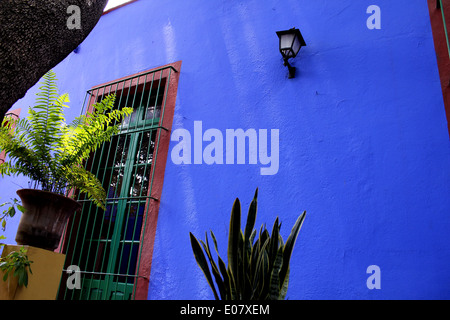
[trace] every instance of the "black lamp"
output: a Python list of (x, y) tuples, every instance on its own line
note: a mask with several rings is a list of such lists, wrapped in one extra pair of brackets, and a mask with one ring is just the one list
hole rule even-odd
[(295, 72), (296, 68), (291, 66), (288, 62), (288, 59), (296, 57), (299, 51), (302, 46), (307, 46), (301, 34), (299, 29), (293, 28), (288, 30), (276, 32), (279, 38), (279, 49), (284, 61), (284, 65), (288, 67), (289, 73), (288, 78), (295, 78)]

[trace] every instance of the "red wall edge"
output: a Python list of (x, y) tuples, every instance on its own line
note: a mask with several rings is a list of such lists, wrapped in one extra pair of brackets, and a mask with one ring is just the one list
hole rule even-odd
[(158, 156), (155, 160), (155, 167), (151, 170), (155, 170), (153, 185), (151, 189), (152, 197), (159, 200), (149, 199), (147, 219), (144, 227), (145, 233), (140, 237), (144, 240), (141, 244), (141, 251), (139, 267), (139, 278), (137, 278), (134, 299), (139, 300), (146, 300), (148, 296), (148, 291), (152, 260), (153, 250), (157, 224), (160, 201), (162, 193), (165, 169), (168, 155), (170, 140), (170, 134), (172, 126), (177, 93), (179, 76), (181, 67), (181, 60), (170, 65), (175, 68), (178, 72), (172, 72), (168, 87), (164, 117), (159, 125), (169, 130), (158, 129), (160, 136), (159, 142), (157, 146), (158, 152)]
[[(450, 0), (443, 0), (443, 8), (438, 9), (436, 4), (438, 0), (428, 0), (428, 5), (434, 42), (439, 72), (444, 104), (446, 112), (447, 123), (450, 136), (450, 59), (445, 35), (444, 24), (441, 10), (443, 10), (447, 21), (450, 19)], [(450, 25), (446, 22), (447, 29), (450, 33)]]

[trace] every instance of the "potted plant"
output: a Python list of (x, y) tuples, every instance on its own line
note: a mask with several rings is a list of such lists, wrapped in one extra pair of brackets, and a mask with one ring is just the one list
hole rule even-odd
[[(299, 232), (305, 217), (306, 212), (302, 213), (296, 221), (286, 242), (284, 244), (280, 231), (281, 225), (277, 216), (270, 235), (265, 226), (261, 226), (258, 237), (255, 241), (258, 232), (254, 228), (257, 210), (257, 189), (249, 208), (245, 230), (241, 231), (241, 207), (238, 197), (233, 205), (230, 222), (227, 253), (228, 259), (227, 267), (219, 254), (216, 238), (211, 230), (211, 234), (218, 259), (218, 263), (214, 262), (207, 235), (205, 241), (199, 240), (190, 232), (190, 239), (195, 259), (203, 272), (216, 300), (281, 300), (285, 298), (289, 282), (290, 258)], [(210, 271), (207, 260), (212, 267)], [(214, 284), (213, 277), (217, 286), (217, 290)]]
[(5, 119), (0, 128), (0, 148), (7, 153), (9, 159), (0, 165), (0, 175), (23, 175), (31, 179), (28, 189), (18, 189), (17, 193), (21, 199), (24, 210), (20, 220), (16, 238), (18, 244), (53, 250), (58, 246), (67, 219), (80, 208), (80, 204), (68, 196), (74, 190), (84, 193), (99, 207), (104, 208), (106, 194), (99, 180), (91, 173), (84, 168), (83, 164), (90, 156), (93, 151), (104, 142), (110, 140), (112, 135), (118, 133), (118, 123), (126, 116), (131, 114), (132, 109), (113, 110), (116, 95), (109, 95), (94, 105), (92, 112), (75, 118), (70, 124), (66, 124), (63, 110), (69, 101), (68, 94), (57, 95), (56, 77), (54, 71), (49, 71), (44, 77), (38, 92), (35, 106), (29, 108), (29, 117), (18, 120)]

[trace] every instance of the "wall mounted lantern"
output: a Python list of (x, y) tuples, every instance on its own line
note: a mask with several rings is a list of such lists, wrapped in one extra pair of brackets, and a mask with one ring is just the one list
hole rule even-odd
[(276, 32), (279, 38), (279, 49), (284, 61), (284, 65), (288, 67), (289, 74), (288, 78), (294, 78), (295, 74), (296, 68), (291, 66), (288, 61), (288, 59), (296, 57), (299, 51), (302, 46), (307, 46), (301, 34), (299, 29), (293, 28), (288, 30)]

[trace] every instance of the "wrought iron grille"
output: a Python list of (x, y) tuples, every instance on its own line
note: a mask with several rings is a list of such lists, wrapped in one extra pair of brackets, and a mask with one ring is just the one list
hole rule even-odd
[(154, 164), (158, 155), (158, 148), (161, 130), (167, 130), (161, 126), (163, 120), (171, 74), (177, 71), (171, 65), (162, 68), (95, 87), (87, 92), (82, 112), (111, 93), (116, 95), (115, 108), (132, 107), (134, 111), (119, 126), (120, 132), (94, 152), (86, 164), (86, 168), (96, 175), (103, 185), (107, 193), (106, 210), (102, 210), (81, 194), (77, 200), (83, 204), (82, 210), (73, 217), (66, 228), (61, 249), (66, 255), (66, 268), (72, 264), (80, 269), (81, 289), (66, 287), (67, 275), (63, 272), (59, 295), (59, 299), (98, 299), (102, 300), (119, 299), (133, 299), (139, 274), (140, 255), (144, 238), (146, 221), (151, 200), (158, 200), (151, 196), (154, 177)]

